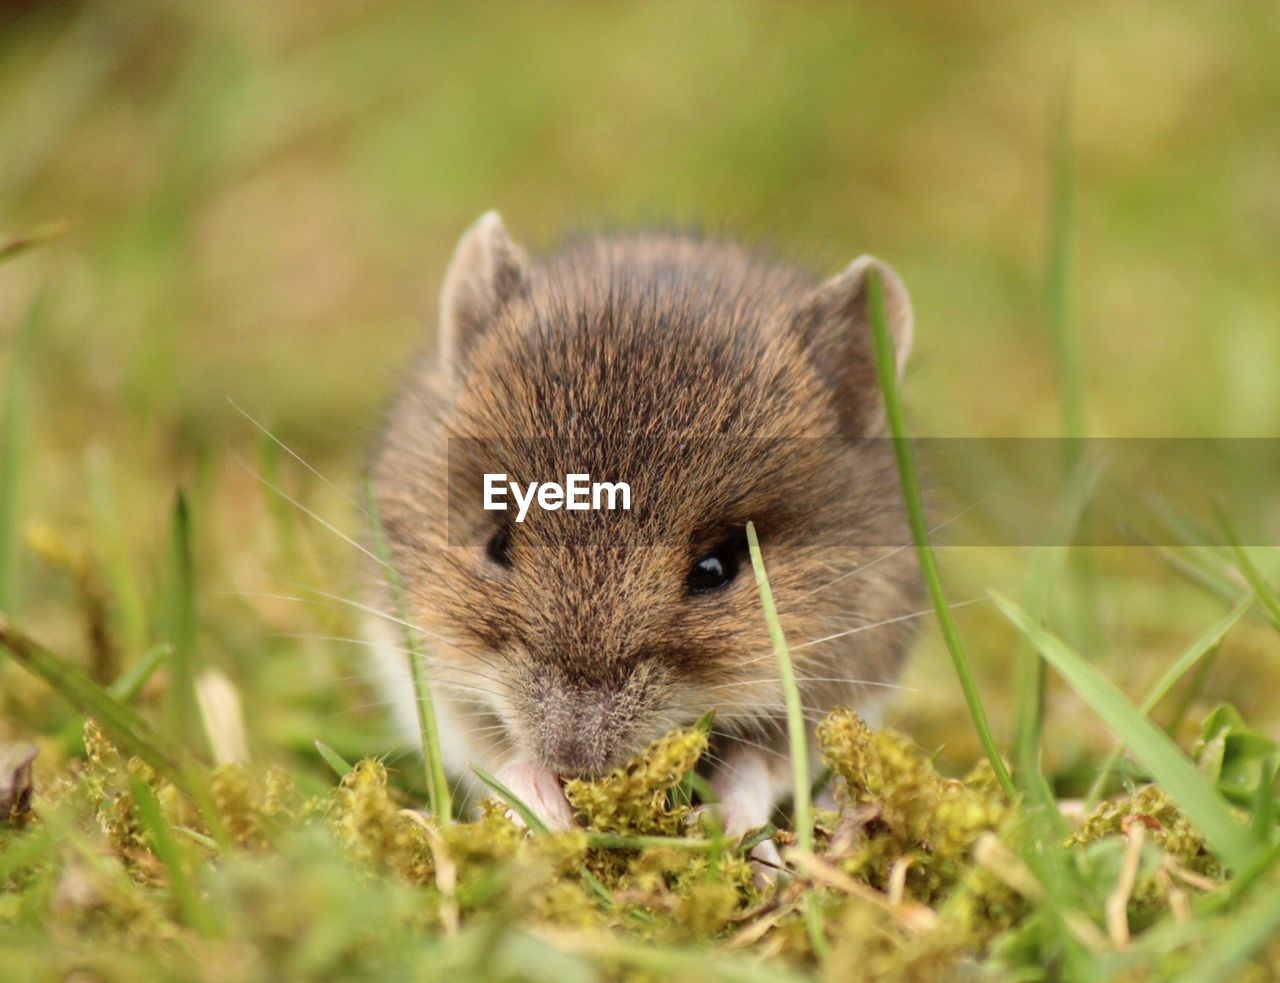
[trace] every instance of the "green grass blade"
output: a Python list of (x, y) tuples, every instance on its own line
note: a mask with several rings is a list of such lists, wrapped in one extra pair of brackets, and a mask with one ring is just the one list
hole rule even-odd
[(899, 473), (903, 498), (921, 569), (949, 653), (978, 737), (1003, 791), (1011, 798), (1018, 793), (996, 746), (970, 666), (942, 587), (940, 574), (930, 541), (919, 482), (906, 433), (905, 419), (897, 388), (896, 359), (889, 333), (882, 283), (878, 271), (873, 270), (868, 274), (869, 310), (875, 346), (876, 371), (883, 395)]
[(193, 666), (196, 628), (195, 590), (191, 540), (191, 516), (185, 495), (180, 489), (175, 498), (171, 520), (169, 606), (168, 634), (172, 648), (169, 708), (171, 733), (186, 747), (204, 746), (195, 688), (195, 674)]
[[(1044, 662), (1025, 639), (1021, 639), (1016, 651), (1015, 704), (1016, 709), (1013, 754), (1014, 777), (1029, 802), (1039, 809), (1036, 818), (1043, 843), (1062, 840), (1068, 831), (1049, 783), (1041, 768), (1040, 753), (1043, 731), (1046, 678)], [(1042, 615), (1048, 608), (1057, 579), (1067, 566), (1071, 553), (1070, 545), (1082, 522), (1096, 487), (1097, 472), (1083, 456), (1073, 466), (1068, 476), (1065, 496), (1049, 542), (1056, 544), (1036, 552), (1028, 577), (1032, 611)]]
[(124, 650), (138, 653), (148, 648), (149, 637), (148, 608), (136, 567), (122, 533), (117, 501), (115, 477), (111, 458), (104, 447), (96, 446), (85, 455), (89, 497), (92, 508), (95, 534), (118, 615)]
[(8, 371), (3, 403), (0, 407), (0, 611), (12, 607), (17, 575), (18, 546), (20, 539), (18, 512), (19, 496), (25, 461), (24, 446), (27, 387), (34, 336), (43, 322), (45, 303), (44, 296), (40, 293), (33, 303), (24, 325), (15, 339), (12, 361)]
[(992, 593), (993, 598), (1008, 620), (1024, 635), (1119, 738), (1157, 782), (1163, 787), (1202, 834), (1211, 849), (1231, 868), (1239, 870), (1247, 866), (1256, 853), (1257, 846), (1248, 830), (1237, 821), (1225, 799), (1167, 735), (1128, 702), (1124, 695), (1081, 656), (1036, 622), (1022, 609), (1003, 595)]
[[(1137, 709), (1144, 716), (1148, 716), (1179, 680), (1208, 654), (1217, 649), (1226, 635), (1247, 613), (1253, 602), (1253, 595), (1249, 594), (1231, 612), (1191, 645), (1183, 654), (1170, 665), (1151, 689)], [(1110, 775), (1123, 755), (1123, 748), (1119, 747), (1112, 752), (1101, 767), (1088, 795), (1088, 802), (1091, 807), (1101, 798)]]
[(150, 649), (110, 684), (108, 691), (113, 698), (125, 704), (132, 703), (155, 673), (172, 655), (172, 647), (167, 643), (162, 643)]
[[(775, 654), (785, 701), (792, 772), (796, 840), (799, 849), (807, 854), (813, 851), (814, 834), (807, 729), (796, 675), (778, 616), (754, 524), (749, 521), (746, 526), (747, 541), (767, 628)], [(825, 954), (827, 945), (821, 922), (821, 911), (812, 893), (806, 900), (805, 910), (807, 927), (814, 949), (820, 956)]]
[(520, 817), (528, 828), (538, 833), (550, 833), (549, 829), (542, 819), (508, 787), (484, 768), (476, 764), (471, 764), (470, 768), (477, 778), (511, 807)]
[(1241, 543), (1232, 523), (1220, 504), (1215, 503), (1214, 508), (1216, 517), (1226, 537), (1241, 573), (1257, 595), (1258, 599), (1276, 624), (1280, 626), (1280, 598), (1265, 578)]
[(1234, 971), (1280, 932), (1280, 885), (1273, 885), (1257, 902), (1245, 910), (1233, 915), (1223, 931), (1179, 978), (1179, 983), (1211, 983), (1238, 978)]
[(20, 256), (29, 251), (66, 235), (70, 230), (70, 224), (66, 222), (53, 222), (32, 228), (22, 233), (0, 240), (0, 264)]
[[(294, 522), (295, 512), (290, 508), (288, 500), (280, 494), (273, 494), (266, 497), (279, 550), (287, 569), (293, 569), (298, 555), (298, 548)], [(268, 432), (259, 430), (256, 441), (258, 468), (264, 482), (268, 488), (283, 488), (283, 479), (280, 465), (281, 443)]]
[(128, 706), (115, 699), (81, 669), (65, 661), (13, 627), (4, 616), (0, 614), (0, 644), (23, 666), (46, 682), (78, 711), (96, 721), (120, 751), (143, 760), (200, 808), (216, 839), (224, 842), (225, 834), (208, 791), (207, 772)]
[(351, 772), (352, 766), (335, 751), (322, 741), (315, 739), (314, 744), (317, 751), (321, 757), (337, 775), (341, 779)]
[(1265, 845), (1269, 845), (1275, 824), (1276, 811), (1276, 780), (1280, 770), (1280, 755), (1272, 754), (1263, 763), (1253, 806), (1252, 826), (1256, 838)]
[[(452, 817), (452, 804), (449, 784), (444, 768), (436, 713), (426, 666), (426, 659), (418, 633), (405, 626), (403, 636), (408, 660), (421, 736), (424, 771), (431, 811), (439, 823), (449, 822)], [(382, 564), (386, 581), (392, 593), (395, 615), (403, 625), (411, 623), (399, 572), (391, 561), (390, 548), (380, 521), (372, 486), (366, 488), (371, 529), (374, 540), (375, 554)]]
[[(1054, 110), (1054, 138), (1051, 161), (1052, 195), (1050, 206), (1050, 231), (1046, 265), (1045, 302), (1057, 372), (1066, 454), (1065, 462), (1073, 481), (1085, 478), (1085, 439), (1088, 433), (1085, 375), (1078, 335), (1074, 329), (1071, 307), (1071, 256), (1073, 244), (1075, 201), (1075, 183), (1072, 138), (1074, 80), (1068, 71), (1062, 78)], [(1073, 595), (1082, 635), (1088, 640), (1091, 650), (1099, 649), (1106, 638), (1098, 627), (1096, 569), (1088, 552), (1077, 552), (1073, 555), (1076, 590)]]
[(761, 553), (757, 534), (753, 523), (748, 522), (746, 528), (748, 545), (769, 635), (776, 657), (785, 700), (793, 777), (793, 789), (797, 844), (802, 851), (811, 852), (813, 847), (813, 822), (808, 759), (808, 740), (805, 719), (797, 679), (780, 623)]
[(125, 754), (139, 757), (176, 785), (183, 781), (182, 753), (132, 709), (116, 700), (81, 669), (62, 659), (20, 632), (0, 614), (0, 643), (23, 665), (46, 682), (80, 712), (92, 718), (101, 725), (109, 737)]
[(195, 867), (190, 862), (186, 845), (174, 838), (159, 803), (150, 787), (136, 776), (131, 776), (131, 789), (142, 827), (149, 834), (154, 851), (167, 869), (170, 890), (184, 921), (207, 938), (219, 934), (210, 909), (201, 903), (194, 890), (187, 872)]

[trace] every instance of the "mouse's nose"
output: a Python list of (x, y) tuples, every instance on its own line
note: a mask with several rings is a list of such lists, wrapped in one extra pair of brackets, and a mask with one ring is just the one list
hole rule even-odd
[(608, 770), (623, 760), (632, 728), (618, 704), (618, 694), (603, 689), (558, 687), (547, 687), (527, 709), (529, 728), (535, 744), (536, 756), (552, 771), (565, 776), (593, 776)]
[(542, 758), (551, 770), (563, 776), (590, 776), (605, 770), (608, 755), (603, 746), (603, 738), (598, 727), (580, 726), (565, 732), (547, 734), (542, 742)]

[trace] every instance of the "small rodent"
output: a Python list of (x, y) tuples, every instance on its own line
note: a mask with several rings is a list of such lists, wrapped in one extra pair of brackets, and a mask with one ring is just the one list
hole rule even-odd
[[(372, 467), (374, 494), (407, 611), (426, 650), (447, 768), (461, 778), (473, 761), (495, 772), (554, 828), (572, 822), (560, 779), (614, 768), (669, 730), (715, 711), (709, 776), (727, 832), (736, 835), (764, 824), (791, 786), (783, 695), (743, 532), (754, 521), (811, 726), (836, 705), (872, 712), (899, 669), (919, 588), (910, 542), (890, 457), (865, 450), (885, 430), (868, 315), (867, 271), (879, 270), (900, 372), (913, 336), (910, 300), (900, 279), (880, 261), (864, 256), (825, 283), (731, 243), (661, 232), (578, 240), (534, 264), (492, 211), (465, 233), (448, 268), (441, 297), (437, 353), (414, 369), (390, 412)], [(450, 488), (475, 485), (479, 466), (449, 438), (503, 438), (503, 471), (548, 481), (589, 465), (633, 487), (637, 505), (630, 513), (537, 512), (515, 526), (506, 513), (451, 514)], [(400, 627), (379, 620), (381, 672), (403, 731), (416, 738), (418, 727)]]

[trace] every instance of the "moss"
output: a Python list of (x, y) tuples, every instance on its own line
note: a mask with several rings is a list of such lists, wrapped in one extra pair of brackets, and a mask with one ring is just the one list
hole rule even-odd
[[(625, 766), (593, 781), (569, 782), (566, 791), (582, 825), (563, 832), (538, 835), (514, 824), (497, 802), (485, 802), (473, 820), (440, 826), (401, 797), (382, 761), (362, 760), (336, 786), (307, 798), (280, 769), (225, 766), (210, 772), (212, 797), (233, 845), (220, 852), (206, 844), (200, 815), (140, 761), (123, 758), (98, 728), (85, 728), (86, 762), (64, 765), (57, 798), (44, 801), (24, 830), (3, 830), (4, 868), (0, 905), (0, 951), (21, 966), (29, 951), (19, 928), (42, 923), (45, 943), (58, 940), (56, 966), (109, 978), (383, 978), (415, 965), (423, 978), (482, 978), (544, 931), (644, 945), (668, 954), (726, 943), (833, 980), (965, 978), (982, 966), (1023, 978), (1061, 965), (1062, 947), (1036, 904), (971, 856), (978, 837), (991, 831), (1016, 854), (1021, 826), (1017, 809), (1003, 802), (988, 768), (956, 781), (938, 774), (927, 756), (899, 733), (871, 730), (854, 714), (840, 710), (817, 729), (824, 758), (833, 770), (839, 809), (817, 812), (814, 841), (827, 874), (806, 885), (782, 876), (760, 884), (749, 861), (693, 820), (690, 803), (675, 791), (706, 749), (706, 735), (697, 728), (666, 735)], [(1099, 925), (1125, 855), (1124, 831), (1138, 821), (1149, 836), (1127, 914), (1135, 934), (1166, 917), (1170, 902), (1165, 858), (1194, 875), (1215, 879), (1223, 873), (1167, 795), (1149, 786), (1095, 810), (1063, 844), (1083, 892), (1078, 904)], [(182, 866), (207, 917), (191, 923), (147, 824), (140, 821), (132, 790), (140, 780), (155, 794), (186, 858)], [(613, 978), (667, 978), (664, 970), (598, 956)], [(830, 950), (819, 958), (804, 911), (814, 905)], [(67, 828), (89, 831), (79, 847), (56, 846), (47, 832)], [(619, 844), (602, 847), (590, 834), (609, 833)], [(679, 837), (670, 846), (634, 837)], [(776, 838), (784, 849), (796, 841), (785, 829)], [(1171, 972), (1186, 961), (1176, 952), (1167, 958)]]
[(835, 711), (819, 725), (818, 734), (824, 758), (837, 776), (836, 797), (856, 819), (856, 827), (844, 832), (851, 842), (841, 864), (846, 873), (863, 878), (881, 889), (888, 888), (895, 866), (905, 865), (905, 883), (910, 898), (932, 904), (954, 887), (969, 865), (969, 851), (981, 833), (998, 829), (1011, 816), (987, 770), (977, 770), (965, 780), (948, 779), (938, 774), (929, 760), (904, 736), (891, 731), (872, 732), (852, 711)]
[(695, 765), (707, 748), (707, 736), (701, 729), (672, 732), (653, 743), (633, 761), (596, 780), (574, 780), (566, 783), (565, 792), (581, 823), (599, 831), (627, 834), (677, 835), (683, 832), (690, 810), (687, 804), (670, 803), (668, 794)]
[(1215, 878), (1222, 878), (1224, 869), (1208, 851), (1204, 840), (1163, 790), (1153, 784), (1139, 788), (1131, 797), (1102, 803), (1067, 840), (1068, 846), (1092, 844), (1106, 837), (1122, 835), (1128, 822), (1142, 821), (1148, 838), (1164, 852), (1194, 872)]
[(344, 778), (334, 796), (332, 821), (340, 841), (353, 861), (366, 868), (393, 871), (413, 881), (424, 882), (432, 875), (432, 859), (426, 831), (394, 802), (387, 788), (387, 772), (382, 763), (374, 760), (363, 760)]

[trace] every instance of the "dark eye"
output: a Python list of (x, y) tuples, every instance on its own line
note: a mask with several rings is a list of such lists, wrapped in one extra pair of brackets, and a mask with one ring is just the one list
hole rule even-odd
[(495, 531), (486, 545), (486, 554), (491, 561), (505, 568), (510, 568), (512, 564), (510, 553), (510, 532), (508, 527), (504, 525)]
[(712, 592), (726, 587), (737, 577), (745, 542), (736, 537), (723, 543), (715, 549), (697, 560), (693, 565), (686, 579), (687, 589), (692, 594), (702, 594)]

